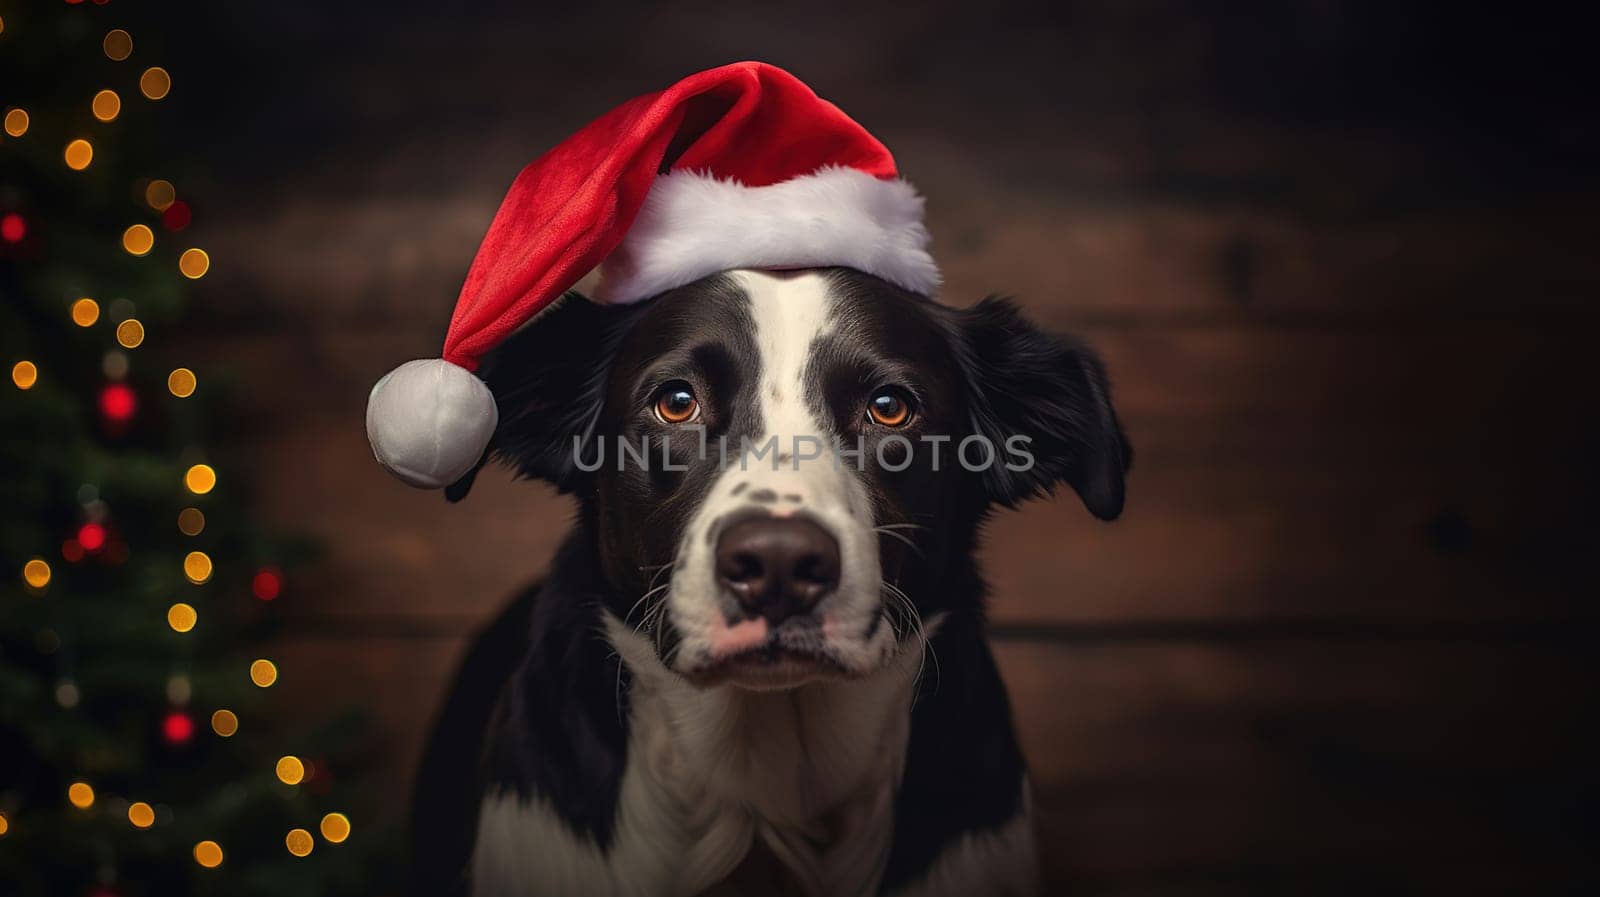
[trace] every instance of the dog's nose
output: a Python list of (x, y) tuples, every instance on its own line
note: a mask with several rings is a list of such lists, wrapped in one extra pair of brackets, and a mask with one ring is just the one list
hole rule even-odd
[(840, 554), (837, 540), (817, 524), (806, 519), (759, 516), (737, 521), (722, 531), (716, 546), (716, 566), (718, 582), (730, 590), (747, 612), (764, 617), (771, 626), (809, 609), (838, 586), (840, 575)]

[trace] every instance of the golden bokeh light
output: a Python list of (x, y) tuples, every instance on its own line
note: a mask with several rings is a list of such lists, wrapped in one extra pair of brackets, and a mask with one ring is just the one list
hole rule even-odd
[(124, 61), (133, 53), (133, 42), (130, 34), (124, 29), (113, 29), (107, 33), (103, 39), (102, 46), (105, 55), (114, 61)]
[(4, 813), (0, 811), (0, 836), (4, 836), (9, 830), (9, 823)]
[(205, 529), (205, 518), (203, 512), (194, 507), (188, 507), (181, 510), (178, 516), (178, 528), (184, 535), (191, 536), (197, 535)]
[(136, 256), (143, 256), (149, 253), (154, 245), (155, 239), (152, 230), (144, 224), (135, 224), (125, 230), (122, 239), (123, 248), (129, 253)]
[(335, 812), (326, 814), (321, 821), (320, 830), (324, 840), (334, 844), (342, 843), (349, 837), (351, 830), (351, 825), (349, 820), (344, 814)]
[(77, 171), (85, 170), (91, 163), (93, 156), (93, 148), (89, 141), (79, 138), (68, 143), (64, 150), (63, 155), (65, 162), (70, 169)]
[(34, 558), (25, 563), (23, 570), (23, 579), (26, 584), (35, 589), (44, 589), (49, 583), (52, 576), (51, 568), (47, 562), (39, 558)]
[(167, 383), (169, 391), (173, 396), (180, 398), (187, 398), (193, 394), (197, 385), (197, 379), (194, 373), (189, 369), (180, 367), (172, 371), (169, 375)]
[(71, 784), (68, 789), (67, 794), (69, 802), (78, 809), (88, 809), (95, 803), (95, 793), (92, 787), (86, 782), (79, 781)]
[(250, 665), (250, 678), (255, 685), (264, 688), (272, 686), (277, 681), (278, 673), (277, 668), (271, 661), (264, 659), (258, 659)]
[(197, 612), (194, 607), (186, 603), (179, 602), (174, 604), (168, 609), (167, 618), (169, 626), (175, 631), (181, 633), (190, 632), (195, 626), (197, 622)]
[(140, 90), (147, 99), (154, 100), (160, 100), (167, 96), (171, 88), (171, 79), (169, 73), (161, 67), (152, 67), (145, 70), (140, 79)]
[(145, 337), (145, 328), (139, 320), (130, 318), (118, 325), (116, 332), (116, 340), (122, 347), (130, 349), (135, 348), (142, 344)]
[(38, 373), (36, 365), (32, 362), (27, 360), (15, 362), (11, 372), (11, 377), (14, 384), (18, 389), (27, 390), (33, 387), (37, 381)]
[(193, 850), (194, 859), (201, 866), (207, 868), (215, 868), (221, 865), (223, 861), (223, 850), (217, 842), (210, 840), (204, 840), (197, 843)]
[(275, 772), (280, 781), (289, 785), (297, 785), (303, 780), (305, 772), (304, 764), (299, 758), (292, 755), (285, 755), (277, 761)]
[(151, 827), (155, 820), (155, 812), (149, 803), (138, 801), (129, 805), (127, 813), (129, 822), (136, 828), (143, 829)]
[(302, 828), (295, 828), (288, 832), (285, 839), (286, 848), (293, 855), (297, 857), (306, 857), (312, 852), (314, 845), (314, 839), (310, 832)]
[(185, 575), (192, 584), (203, 584), (211, 578), (213, 571), (213, 563), (209, 555), (201, 551), (191, 551), (186, 556), (183, 564)]
[(187, 489), (195, 494), (207, 494), (213, 490), (217, 482), (217, 476), (213, 468), (205, 464), (197, 464), (190, 467), (185, 473), (184, 482)]
[(230, 737), (237, 732), (239, 725), (238, 717), (232, 711), (225, 709), (219, 709), (212, 714), (211, 725), (216, 734), (225, 738)]
[(172, 183), (163, 179), (155, 179), (148, 184), (145, 191), (145, 201), (153, 209), (157, 211), (165, 211), (176, 199), (175, 188)]
[(96, 323), (100, 315), (100, 306), (94, 299), (85, 297), (75, 300), (70, 308), (71, 319), (78, 326), (87, 328)]
[(209, 256), (204, 250), (197, 248), (189, 248), (182, 253), (179, 260), (179, 269), (184, 276), (190, 279), (198, 279), (205, 275), (209, 268)]
[(7, 110), (4, 119), (4, 127), (6, 134), (12, 137), (21, 137), (27, 132), (30, 122), (30, 117), (26, 110), (19, 107), (14, 107)]
[(96, 119), (102, 122), (109, 122), (116, 119), (121, 109), (121, 101), (119, 96), (115, 91), (108, 89), (102, 89), (94, 95), (91, 105), (92, 112)]

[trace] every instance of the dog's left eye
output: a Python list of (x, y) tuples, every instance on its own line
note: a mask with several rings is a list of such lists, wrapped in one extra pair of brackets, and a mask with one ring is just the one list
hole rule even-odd
[(871, 421), (882, 426), (894, 428), (903, 427), (910, 421), (912, 414), (910, 402), (903, 393), (896, 389), (886, 389), (878, 392), (868, 404), (867, 415)]
[(671, 424), (680, 424), (692, 421), (699, 416), (700, 408), (698, 401), (690, 385), (680, 380), (666, 385), (658, 394), (654, 404), (654, 414), (663, 422)]

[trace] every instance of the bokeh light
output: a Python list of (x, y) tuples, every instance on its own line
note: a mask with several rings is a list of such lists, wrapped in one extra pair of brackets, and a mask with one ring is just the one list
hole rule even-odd
[(136, 801), (129, 805), (127, 814), (129, 822), (136, 828), (143, 829), (151, 827), (155, 820), (155, 813), (150, 804), (142, 801)]
[(37, 381), (38, 373), (36, 365), (32, 362), (27, 360), (15, 362), (11, 372), (11, 377), (14, 384), (18, 389), (27, 390), (33, 387)]
[(266, 568), (257, 572), (253, 578), (251, 586), (253, 594), (261, 601), (271, 601), (277, 598), (281, 591), (282, 583), (282, 576), (276, 569)]
[(19, 107), (13, 107), (8, 109), (4, 117), (4, 127), (6, 134), (12, 137), (21, 137), (27, 132), (30, 122), (30, 117), (26, 110)]
[(160, 100), (167, 96), (171, 88), (171, 79), (169, 73), (161, 67), (152, 67), (145, 70), (140, 79), (140, 90), (147, 99), (154, 100)]
[(167, 381), (169, 392), (174, 396), (180, 398), (187, 398), (193, 394), (197, 385), (197, 379), (194, 373), (189, 369), (179, 367), (170, 373)]
[(68, 789), (67, 794), (69, 802), (78, 809), (87, 809), (93, 806), (95, 799), (94, 789), (87, 782), (79, 781), (71, 784)]
[(78, 138), (70, 141), (64, 149), (63, 156), (68, 167), (76, 171), (84, 170), (91, 164), (93, 156), (93, 147), (87, 139)]
[(213, 468), (205, 464), (197, 464), (190, 467), (185, 473), (184, 482), (187, 489), (194, 494), (207, 494), (213, 490), (217, 482), (217, 476)]
[(213, 571), (213, 563), (209, 555), (201, 551), (191, 551), (186, 556), (183, 564), (185, 575), (192, 584), (203, 584), (211, 578)]
[(349, 820), (343, 813), (333, 812), (325, 815), (321, 820), (320, 829), (323, 838), (330, 843), (337, 844), (344, 842), (349, 836), (351, 832), (351, 825)]
[(302, 828), (295, 828), (288, 832), (285, 839), (286, 848), (293, 855), (297, 857), (306, 857), (312, 852), (314, 845), (314, 839), (310, 832)]
[(175, 188), (172, 183), (163, 179), (154, 179), (147, 186), (145, 192), (145, 201), (153, 209), (157, 211), (163, 211), (171, 205), (176, 199)]
[(258, 659), (250, 665), (250, 678), (255, 685), (264, 688), (272, 686), (277, 681), (278, 673), (277, 668), (271, 661), (264, 659)]
[(4, 813), (0, 811), (0, 836), (4, 836), (9, 830), (9, 823)]
[(102, 47), (106, 56), (114, 61), (124, 61), (133, 53), (133, 43), (130, 33), (122, 29), (113, 29), (106, 34), (102, 42)]
[(143, 224), (135, 224), (126, 229), (122, 238), (123, 249), (133, 255), (142, 256), (150, 252), (154, 244), (154, 235), (151, 229)]
[(182, 200), (175, 200), (162, 212), (162, 223), (165, 228), (174, 232), (184, 230), (192, 221), (192, 211), (188, 203)]
[(18, 213), (8, 213), (0, 217), (0, 240), (10, 243), (20, 243), (27, 234), (27, 221)]
[(207, 868), (215, 868), (221, 865), (224, 857), (223, 850), (217, 842), (210, 840), (204, 840), (197, 843), (193, 850), (194, 859), (201, 866)]
[(103, 388), (99, 397), (99, 405), (102, 415), (112, 423), (125, 423), (134, 417), (138, 409), (138, 396), (131, 387), (123, 383), (112, 383)]
[(39, 558), (34, 558), (25, 563), (23, 569), (23, 580), (30, 587), (36, 589), (43, 589), (49, 584), (52, 574), (51, 568), (47, 562)]
[(285, 755), (277, 761), (275, 772), (280, 781), (289, 785), (297, 785), (303, 780), (305, 772), (304, 764), (298, 757), (291, 755)]
[(184, 276), (190, 279), (198, 279), (205, 275), (209, 268), (209, 256), (204, 250), (197, 248), (189, 248), (182, 253), (179, 260), (179, 269)]
[(205, 516), (200, 509), (193, 507), (188, 507), (181, 510), (178, 516), (178, 528), (184, 535), (191, 536), (197, 535), (203, 531), (205, 526)]
[(219, 709), (212, 714), (211, 725), (214, 732), (221, 737), (227, 738), (232, 736), (238, 731), (239, 721), (236, 715), (232, 711), (225, 709)]
[(197, 623), (197, 610), (187, 603), (179, 602), (173, 604), (168, 610), (167, 619), (169, 625), (175, 632), (186, 633), (192, 630)]
[(91, 107), (94, 117), (101, 122), (109, 122), (115, 120), (121, 109), (121, 101), (119, 96), (115, 91), (108, 89), (102, 89), (96, 93), (92, 100)]
[(71, 319), (78, 326), (87, 328), (96, 323), (100, 316), (100, 306), (94, 299), (85, 297), (74, 301), (70, 308)]
[(130, 349), (138, 347), (143, 342), (145, 335), (145, 328), (138, 319), (129, 318), (118, 325), (116, 332), (117, 341), (122, 347)]
[(105, 546), (107, 537), (106, 530), (101, 524), (90, 522), (80, 527), (77, 536), (77, 541), (86, 551), (93, 552), (98, 551)]
[(194, 722), (188, 714), (180, 710), (172, 710), (163, 718), (161, 730), (163, 739), (168, 743), (174, 745), (184, 745), (192, 739), (194, 732)]

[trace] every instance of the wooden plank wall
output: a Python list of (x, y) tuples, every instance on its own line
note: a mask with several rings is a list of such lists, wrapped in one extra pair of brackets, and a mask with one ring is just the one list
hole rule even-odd
[[(615, 101), (703, 65), (754, 54), (791, 66), (880, 133), (927, 196), (950, 303), (1009, 292), (1047, 327), (1079, 334), (1106, 356), (1122, 418), (1138, 451), (1125, 519), (1108, 526), (1091, 521), (1070, 495), (997, 517), (986, 538), (996, 642), (1039, 791), (1044, 856), (1052, 885), (1087, 894), (1536, 891), (1595, 875), (1595, 740), (1581, 690), (1593, 683), (1594, 427), (1590, 311), (1600, 279), (1586, 222), (1597, 194), (1592, 178), (1535, 178), (1536, 157), (1486, 180), (1478, 144), (1392, 119), (1362, 119), (1374, 80), (1346, 71), (1371, 35), (1318, 5), (1270, 12), (1260, 32), (1183, 7), (1102, 5), (996, 13), (977, 24), (959, 3), (914, 10), (755, 13), (734, 3), (629, 9), (628, 37), (588, 13), (509, 26), (401, 11), (382, 24), (328, 13), (311, 24), (256, 10), (251, 25), (289, 35), (263, 63), (260, 120), (293, 123), (287, 137), (258, 126), (218, 137), (223, 148), (276, 166), (270, 183), (217, 166), (209, 304), (194, 351), (250, 384), (238, 442), (270, 520), (323, 539), (328, 558), (290, 583), (279, 655), (289, 702), (359, 703), (372, 714), (398, 786), (464, 639), (517, 585), (537, 574), (565, 527), (569, 508), (546, 489), (491, 472), (461, 506), (396, 485), (371, 462), (361, 428), (366, 388), (396, 361), (434, 354), (463, 269), (509, 177), (531, 154)], [(1347, 109), (1314, 90), (1351, 77)], [(296, 47), (336, 46), (335, 57), (296, 55)], [(1289, 108), (1302, 87), (1320, 115)]]

